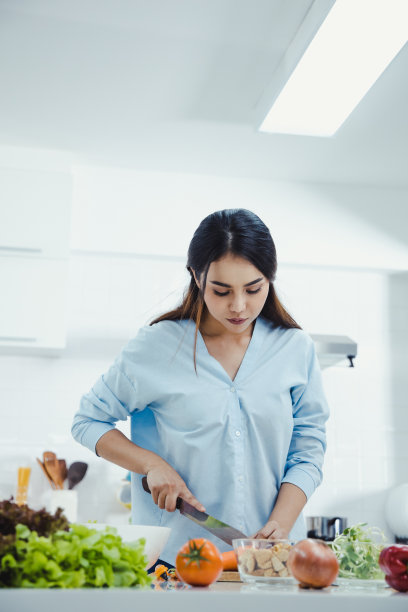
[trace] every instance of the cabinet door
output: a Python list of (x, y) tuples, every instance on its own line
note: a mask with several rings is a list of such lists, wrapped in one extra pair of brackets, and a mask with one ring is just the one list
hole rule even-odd
[(59, 349), (65, 347), (65, 321), (68, 262), (64, 260), (58, 260), (18, 257), (4, 257), (0, 258), (0, 347), (53, 348)]
[(72, 188), (72, 178), (69, 174), (7, 168), (0, 168), (0, 254), (40, 256), (59, 258), (68, 257), (71, 216)]

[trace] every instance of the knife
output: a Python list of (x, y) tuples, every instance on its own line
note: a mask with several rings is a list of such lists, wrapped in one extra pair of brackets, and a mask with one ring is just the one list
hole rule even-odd
[[(232, 545), (232, 539), (245, 539), (247, 536), (233, 527), (205, 513), (198, 510), (193, 506), (181, 498), (177, 498), (176, 507), (180, 512), (180, 513), (228, 544)], [(147, 477), (145, 475), (142, 479), (142, 486), (147, 493), (151, 494), (147, 481)]]

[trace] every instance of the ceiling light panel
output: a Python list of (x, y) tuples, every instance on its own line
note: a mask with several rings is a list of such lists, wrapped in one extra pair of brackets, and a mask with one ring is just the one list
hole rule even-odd
[(408, 40), (408, 0), (337, 0), (262, 123), (259, 130), (267, 132), (322, 136), (331, 136), (335, 133), (392, 60)]

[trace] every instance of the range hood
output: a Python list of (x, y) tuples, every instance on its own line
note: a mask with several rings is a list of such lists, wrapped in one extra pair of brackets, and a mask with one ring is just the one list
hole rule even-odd
[(315, 334), (309, 334), (314, 341), (317, 355), (321, 369), (324, 369), (336, 365), (347, 367), (354, 367), (353, 361), (357, 354), (357, 344), (347, 336), (337, 335)]

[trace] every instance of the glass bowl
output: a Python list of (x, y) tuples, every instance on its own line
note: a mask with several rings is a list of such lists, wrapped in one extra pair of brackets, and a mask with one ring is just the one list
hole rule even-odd
[(341, 586), (383, 588), (387, 587), (383, 573), (379, 566), (379, 557), (381, 550), (390, 544), (380, 543), (368, 543), (357, 541), (349, 542), (340, 550), (334, 550), (339, 563), (339, 573), (335, 583)]
[(284, 539), (269, 540), (263, 539), (234, 539), (232, 543), (237, 557), (239, 574), (243, 582), (252, 583), (267, 583), (271, 584), (294, 583), (295, 581), (291, 575), (287, 566), (287, 561), (291, 547), (295, 544), (295, 541)]

